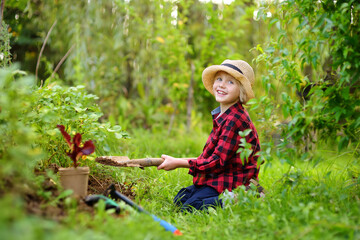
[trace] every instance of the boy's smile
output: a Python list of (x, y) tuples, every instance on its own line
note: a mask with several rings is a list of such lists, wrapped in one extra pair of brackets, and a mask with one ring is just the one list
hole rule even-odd
[(214, 79), (213, 90), (215, 97), (216, 101), (220, 103), (221, 111), (225, 110), (229, 107), (236, 103), (239, 99), (240, 93), (240, 83), (234, 78), (230, 75), (225, 72), (221, 71), (215, 75)]

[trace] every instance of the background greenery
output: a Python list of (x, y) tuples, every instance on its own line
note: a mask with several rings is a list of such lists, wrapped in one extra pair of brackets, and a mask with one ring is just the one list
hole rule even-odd
[[(0, 218), (0, 237), (7, 239), (27, 238), (32, 239), (92, 238), (97, 239), (127, 238), (136, 239), (158, 239), (173, 237), (148, 217), (137, 213), (127, 208), (124, 216), (117, 218), (100, 204), (93, 215), (79, 210), (79, 203), (59, 188), (60, 195), (49, 191), (41, 184), (46, 177), (58, 184), (57, 176), (48, 168), (54, 164), (65, 167), (70, 164), (65, 154), (66, 145), (55, 126), (62, 123), (70, 133), (81, 132), (84, 138), (95, 140), (96, 152), (81, 162), (90, 166), (93, 176), (106, 176), (117, 182), (132, 186), (136, 202), (178, 227), (188, 239), (200, 238), (220, 239), (224, 238), (309, 239), (323, 238), (358, 239), (359, 235), (359, 144), (360, 110), (359, 106), (360, 4), (355, 1), (312, 1), (308, 0), (258, 1), (235, 0), (228, 4), (202, 1), (182, 0), (78, 1), (2, 0), (0, 38), (0, 135), (0, 206), (4, 211)], [(96, 155), (126, 155), (136, 158), (148, 156), (158, 157), (163, 153), (179, 157), (195, 157), (200, 154), (212, 125), (208, 113), (217, 105), (211, 95), (204, 90), (201, 80), (202, 69), (212, 64), (219, 64), (226, 59), (243, 59), (252, 64), (257, 79), (254, 88), (256, 98), (250, 101), (247, 107), (260, 135), (262, 146), (262, 157), (265, 161), (260, 173), (260, 179), (268, 193), (265, 199), (258, 199), (253, 191), (236, 190), (238, 202), (216, 211), (186, 215), (177, 212), (171, 200), (180, 188), (191, 184), (191, 178), (183, 168), (169, 173), (154, 169), (118, 169), (100, 166), (92, 161)], [(67, 216), (55, 221), (28, 213), (29, 196), (37, 195), (41, 200), (42, 208), (62, 205)], [(46, 171), (46, 175), (34, 175), (34, 170)]]

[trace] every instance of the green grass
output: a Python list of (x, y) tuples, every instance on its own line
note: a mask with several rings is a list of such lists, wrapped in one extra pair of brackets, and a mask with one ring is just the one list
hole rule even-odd
[(150, 186), (145, 195), (142, 191), (138, 196), (138, 200), (143, 206), (173, 223), (183, 231), (185, 239), (230, 239), (240, 237), (247, 239), (256, 239), (262, 237), (269, 239), (360, 239), (359, 219), (360, 213), (359, 186), (347, 188), (351, 183), (343, 168), (337, 167), (348, 161), (347, 167), (351, 166), (351, 159), (344, 157), (336, 160), (341, 164), (336, 164), (332, 161), (324, 161), (315, 168), (311, 167), (312, 163), (297, 163), (295, 167), (290, 167), (286, 164), (274, 163), (272, 167), (260, 173), (261, 184), (267, 189), (268, 193), (264, 199), (260, 199), (240, 191), (238, 197), (239, 202), (224, 209), (218, 209), (209, 213), (188, 214), (176, 213), (176, 209), (172, 203), (172, 198), (180, 188), (191, 184), (191, 178), (187, 174), (187, 170), (178, 170), (171, 172), (159, 172), (150, 168), (144, 173), (147, 177), (147, 185)]
[[(250, 191), (246, 193), (241, 189), (236, 190), (238, 203), (229, 204), (223, 209), (210, 210), (209, 213), (199, 212), (192, 214), (179, 213), (172, 202), (173, 198), (180, 189), (193, 183), (187, 169), (178, 169), (170, 172), (160, 171), (153, 167), (143, 169), (104, 167), (107, 173), (122, 182), (136, 182), (132, 190), (136, 193), (136, 202), (152, 213), (171, 223), (184, 233), (178, 238), (163, 230), (161, 226), (146, 215), (140, 214), (125, 206), (124, 216), (117, 217), (110, 211), (106, 212), (101, 205), (97, 207), (97, 213), (93, 216), (87, 213), (79, 213), (71, 200), (66, 199), (69, 216), (60, 222), (51, 221), (25, 214), (22, 205), (22, 201), (15, 196), (8, 196), (0, 200), (0, 207), (4, 210), (0, 218), (0, 239), (17, 239), (21, 237), (27, 239), (166, 239), (281, 239), (360, 239), (360, 217), (359, 160), (350, 151), (341, 155), (328, 150), (318, 150), (313, 159), (321, 159), (321, 161), (296, 161), (295, 166), (290, 166), (286, 163), (282, 164), (275, 158), (269, 168), (262, 167), (259, 175), (260, 181), (267, 191), (266, 197), (259, 199)], [(195, 156), (200, 154), (208, 133), (194, 133), (190, 135), (180, 131), (171, 136), (161, 133), (139, 131), (131, 133), (132, 139), (126, 141), (120, 146), (110, 141), (109, 146), (116, 154), (134, 157), (159, 157), (162, 153), (178, 157)]]

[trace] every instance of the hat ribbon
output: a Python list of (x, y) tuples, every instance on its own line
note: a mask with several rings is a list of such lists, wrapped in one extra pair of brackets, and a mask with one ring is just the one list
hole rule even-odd
[(221, 65), (229, 67), (239, 72), (243, 75), (244, 75), (242, 71), (237, 67), (231, 64), (225, 63), (221, 64)]

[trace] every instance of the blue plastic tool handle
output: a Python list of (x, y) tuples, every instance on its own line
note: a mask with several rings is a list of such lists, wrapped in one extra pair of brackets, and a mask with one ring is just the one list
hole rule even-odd
[(151, 215), (154, 220), (159, 222), (161, 226), (162, 226), (166, 229), (165, 230), (169, 231), (173, 233), (178, 229), (169, 223), (161, 219), (154, 215)]

